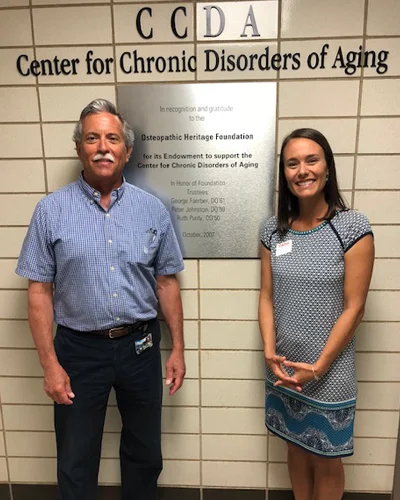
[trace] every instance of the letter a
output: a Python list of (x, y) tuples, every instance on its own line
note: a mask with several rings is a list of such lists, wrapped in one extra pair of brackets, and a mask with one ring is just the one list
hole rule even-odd
[(247, 37), (246, 33), (245, 32), (247, 27), (252, 27), (253, 31), (252, 37), (260, 37), (260, 33), (259, 33), (254, 13), (252, 5), (250, 5), (249, 11), (247, 16), (245, 25), (242, 34), (239, 36), (243, 37)]

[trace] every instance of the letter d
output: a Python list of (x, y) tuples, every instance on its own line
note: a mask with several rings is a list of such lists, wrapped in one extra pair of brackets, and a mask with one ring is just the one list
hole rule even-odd
[[(202, 8), (206, 11), (206, 33), (203, 37), (217, 37), (224, 31), (225, 25), (225, 17), (224, 13), (220, 7), (213, 5), (209, 6), (206, 6)], [(219, 15), (219, 20), (220, 24), (217, 33), (213, 34), (211, 32), (211, 13), (214, 8), (218, 13)]]
[[(204, 51), (206, 58), (206, 64), (205, 71), (211, 72), (215, 71), (218, 67), (219, 63), (219, 56), (217, 52), (215, 50), (211, 49), (207, 49)], [(211, 58), (210, 56), (215, 56), (213, 68), (210, 62)]]

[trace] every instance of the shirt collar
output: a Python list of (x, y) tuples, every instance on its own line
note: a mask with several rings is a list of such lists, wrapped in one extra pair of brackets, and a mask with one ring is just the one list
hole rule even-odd
[[(78, 179), (78, 183), (85, 194), (89, 199), (94, 201), (99, 202), (101, 196), (99, 192), (85, 181), (83, 175), (82, 171)], [(125, 190), (126, 182), (124, 177), (123, 177), (121, 186), (113, 190), (111, 194), (111, 199), (114, 201), (121, 199)]]

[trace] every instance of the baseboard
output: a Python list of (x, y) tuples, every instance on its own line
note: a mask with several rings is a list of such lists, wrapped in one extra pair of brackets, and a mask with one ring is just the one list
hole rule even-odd
[[(342, 500), (391, 500), (391, 494), (373, 493), (361, 493), (345, 492), (343, 496)], [(270, 490), (268, 493), (268, 500), (294, 500), (293, 492), (286, 490)]]
[[(202, 500), (293, 500), (293, 495), (291, 491), (285, 490), (251, 490), (225, 489), (218, 489), (202, 488)], [(57, 500), (57, 487), (53, 485), (15, 484), (10, 485), (6, 484), (0, 484), (0, 500), (11, 500), (10, 489), (11, 487), (14, 500)], [(200, 488), (166, 488), (161, 487), (159, 490), (159, 500), (200, 500)], [(373, 493), (352, 493), (346, 492), (342, 500), (390, 500), (391, 494)], [(116, 486), (100, 486), (99, 491), (98, 500), (120, 500), (120, 488)]]

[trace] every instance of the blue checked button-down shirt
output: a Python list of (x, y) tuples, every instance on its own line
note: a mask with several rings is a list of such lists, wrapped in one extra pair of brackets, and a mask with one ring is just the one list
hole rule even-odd
[(157, 317), (156, 276), (173, 274), (183, 269), (183, 260), (168, 211), (157, 198), (124, 181), (121, 187), (112, 192), (110, 206), (107, 211), (100, 206), (100, 194), (86, 183), (81, 175), (77, 181), (47, 196), (39, 202), (34, 212), (21, 252), (16, 271), (19, 275), (34, 281), (55, 283), (54, 311), (56, 323), (81, 331), (104, 329)]

